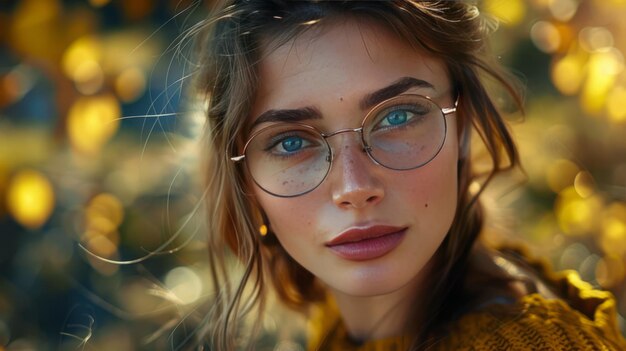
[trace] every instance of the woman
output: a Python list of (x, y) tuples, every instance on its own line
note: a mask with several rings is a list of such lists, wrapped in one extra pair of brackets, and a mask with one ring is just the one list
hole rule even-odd
[[(274, 291), (282, 302), (309, 315), (312, 327), (308, 345), (311, 350), (500, 349), (626, 349), (615, 323), (614, 301), (608, 293), (593, 291), (570, 276), (549, 276), (540, 267), (527, 264), (519, 253), (488, 251), (477, 240), (483, 223), (478, 191), (470, 192), (469, 185), (477, 179), (470, 157), (470, 136), (474, 128), (491, 156), (493, 167), (482, 182), (485, 186), (496, 174), (518, 165), (518, 153), (504, 122), (485, 89), (480, 76), (495, 78), (521, 104), (514, 88), (486, 57), (485, 25), (474, 5), (459, 1), (336, 1), (234, 0), (225, 5), (208, 24), (201, 44), (199, 86), (208, 103), (207, 149), (209, 238), (214, 284), (221, 289), (208, 328), (211, 341), (218, 350), (236, 349), (241, 318), (256, 305), (263, 309), (268, 292)], [(227, 264), (230, 252), (246, 265), (243, 279), (231, 288)]]

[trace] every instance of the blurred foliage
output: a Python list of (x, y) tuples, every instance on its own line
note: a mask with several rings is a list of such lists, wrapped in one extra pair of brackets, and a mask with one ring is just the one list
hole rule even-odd
[[(94, 349), (113, 350), (164, 349), (185, 344), (203, 318), (202, 311), (215, 288), (209, 286), (199, 192), (198, 140), (202, 125), (201, 109), (184, 99), (191, 61), (189, 43), (180, 34), (207, 15), (208, 3), (182, 0), (75, 0), (0, 1), (0, 350)], [(626, 72), (623, 65), (626, 48), (626, 0), (482, 0), (481, 9), (500, 20), (500, 27), (493, 37), (493, 47), (503, 63), (519, 75), (526, 84), (527, 103), (523, 124), (517, 114), (511, 114), (512, 127), (522, 154), (526, 175), (515, 174), (494, 184), (483, 199), (491, 218), (484, 234), (488, 241), (524, 241), (535, 255), (547, 258), (558, 269), (575, 269), (590, 283), (613, 292), (618, 297), (620, 315), (626, 315)], [(301, 350), (301, 323), (277, 323), (286, 316), (276, 311), (263, 324), (272, 334), (265, 349)], [(106, 260), (121, 260), (128, 264), (112, 264)]]

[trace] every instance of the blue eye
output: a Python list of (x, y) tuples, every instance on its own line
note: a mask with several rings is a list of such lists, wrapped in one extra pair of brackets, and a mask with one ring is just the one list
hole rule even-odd
[(284, 157), (291, 157), (296, 156), (303, 157), (326, 145), (322, 138), (313, 131), (306, 129), (299, 129), (288, 124), (286, 125), (278, 125), (262, 130), (260, 134), (256, 135), (254, 138), (255, 143), (249, 147), (258, 147), (269, 156)]
[(411, 109), (403, 108), (396, 108), (381, 115), (381, 118), (377, 124), (375, 129), (384, 128), (388, 128), (403, 127), (413, 122), (414, 122), (415, 114)]
[(397, 111), (392, 111), (385, 117), (385, 121), (390, 125), (394, 126), (402, 124), (406, 122), (408, 118), (408, 114), (407, 111), (403, 110), (395, 110)]
[(293, 152), (297, 151), (302, 148), (303, 140), (302, 138), (295, 136), (291, 136), (281, 141), (281, 145), (284, 150), (288, 152)]

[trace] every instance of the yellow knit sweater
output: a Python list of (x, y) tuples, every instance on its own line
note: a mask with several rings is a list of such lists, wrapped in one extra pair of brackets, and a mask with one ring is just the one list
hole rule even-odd
[[(448, 327), (449, 332), (428, 349), (434, 351), (453, 350), (457, 351), (468, 350), (606, 350), (626, 351), (626, 341), (621, 334), (617, 325), (616, 303), (610, 292), (595, 290), (588, 284), (581, 280), (576, 272), (568, 271), (556, 274), (542, 269), (542, 278), (550, 284), (560, 298), (547, 298), (538, 293), (529, 294), (511, 303), (494, 303), (464, 315)], [(412, 342), (410, 335), (367, 342), (359, 345), (351, 341), (335, 307), (332, 303), (327, 303), (315, 312), (309, 326), (308, 350), (333, 351), (399, 351), (408, 350)]]

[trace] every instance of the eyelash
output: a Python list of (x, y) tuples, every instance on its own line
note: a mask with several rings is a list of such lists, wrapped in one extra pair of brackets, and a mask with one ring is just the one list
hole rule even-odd
[(270, 138), (269, 137), (268, 145), (264, 148), (264, 152), (270, 155), (275, 157), (286, 158), (296, 156), (300, 150), (295, 152), (277, 153), (271, 151), (278, 145), (285, 140), (290, 137), (297, 137), (312, 145), (313, 143), (311, 139), (305, 137), (301, 134), (296, 131), (286, 131)]
[(382, 117), (376, 123), (373, 130), (375, 131), (377, 126), (390, 114), (397, 111), (405, 111), (413, 115), (413, 116), (408, 119), (407, 122), (397, 126), (387, 126), (382, 128), (402, 128), (407, 126), (407, 125), (420, 122), (427, 113), (429, 111), (422, 111), (424, 110), (423, 106), (407, 105), (399, 105), (397, 106), (393, 106), (388, 109), (381, 112)]

